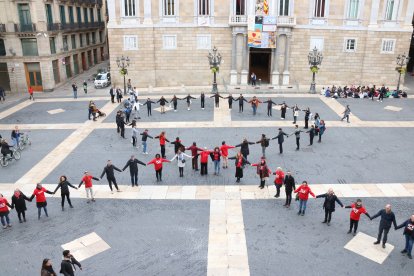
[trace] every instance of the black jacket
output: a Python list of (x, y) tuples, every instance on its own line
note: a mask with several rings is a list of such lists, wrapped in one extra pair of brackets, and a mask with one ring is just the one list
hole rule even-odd
[(285, 190), (287, 192), (291, 192), (296, 189), (295, 184), (295, 180), (293, 176), (286, 175), (284, 180)]
[(146, 166), (146, 164), (142, 162), (135, 158), (136, 159), (129, 159), (123, 169), (122, 168), (123, 172), (129, 165), (130, 171), (130, 173), (133, 173), (138, 172), (138, 164), (140, 164), (144, 166)]
[[(235, 166), (237, 166), (238, 161), (237, 156), (235, 156), (227, 158), (230, 160), (235, 160)], [(243, 163), (243, 167), (245, 164), (252, 164), (242, 156)]]
[(183, 98), (182, 99), (182, 100), (186, 100), (187, 103), (190, 103), (191, 99), (197, 99), (189, 95)]
[(185, 148), (183, 144), (182, 145), (181, 140), (176, 140), (172, 142), (169, 143), (174, 144), (174, 148), (176, 154), (178, 150), (178, 149), (183, 148)]
[(109, 165), (105, 166), (102, 173), (100, 178), (102, 178), (106, 173), (106, 175), (108, 179), (115, 178), (114, 174), (114, 170), (116, 170), (120, 172), (122, 172), (121, 170), (113, 165), (107, 166)]
[(157, 102), (158, 103), (159, 102), (161, 106), (165, 106), (166, 103), (170, 103), (164, 98), (160, 98)]
[(264, 101), (263, 103), (267, 103), (267, 108), (270, 109), (272, 108), (272, 105), (276, 105), (276, 103), (271, 100), (266, 100), (268, 101)]
[(228, 99), (228, 103), (231, 104), (232, 104), (232, 103), (234, 99), (232, 96), (227, 96), (229, 97), (225, 97), (224, 99)]
[(309, 133), (310, 137), (314, 137), (315, 135), (315, 128), (311, 128), (310, 130), (306, 131), (306, 133)]
[(392, 212), (388, 213), (387, 214), (385, 209), (383, 209), (378, 212), (378, 213), (371, 217), (372, 220), (380, 216), (381, 216), (380, 225), (386, 228), (390, 228), (393, 223), (394, 227), (397, 227), (397, 225), (394, 213)]
[(67, 259), (62, 260), (61, 264), (61, 268), (60, 273), (64, 275), (65, 276), (74, 276), (74, 270), (76, 270), (75, 264), (76, 265), (80, 268), (81, 268), (81, 265), (73, 256), (69, 259), (71, 260), (65, 260)]
[(29, 198), (21, 192), (20, 191), (20, 196), (18, 199), (14, 194), (12, 197), (12, 207), (16, 209), (16, 211), (20, 212), (25, 211), (27, 210), (26, 205), (26, 200), (29, 201)]
[(401, 228), (404, 227), (404, 231), (403, 234), (406, 235), (407, 235), (414, 239), (414, 222), (409, 219), (400, 225), (396, 227), (396, 230)]
[(216, 93), (213, 95), (209, 97), (212, 98), (214, 97), (216, 103), (219, 102), (219, 99), (224, 97), (220, 96), (222, 95), (219, 95), (219, 93)]
[(61, 194), (69, 194), (69, 187), (75, 188), (76, 190), (76, 187), (71, 184), (67, 181), (62, 181), (64, 182), (60, 182), (56, 188), (54, 192), (55, 194), (56, 192), (60, 187), (61, 189)]
[(236, 147), (240, 147), (240, 149), (241, 153), (245, 155), (249, 155), (249, 145), (256, 144), (252, 142), (245, 141), (240, 144), (235, 146)]
[(139, 134), (142, 136), (142, 141), (147, 141), (147, 138), (149, 138), (153, 139), (153, 137), (148, 134), (148, 132), (143, 131), (145, 132)]
[(284, 136), (288, 137), (288, 136), (285, 132), (281, 131), (279, 131), (278, 135), (272, 138), (272, 140), (276, 139), (278, 140), (278, 144), (282, 144), (284, 141)]
[(151, 104), (155, 104), (156, 103), (150, 100), (148, 100), (142, 105), (147, 105), (147, 109), (151, 109)]
[(323, 208), (329, 211), (335, 212), (335, 202), (337, 202), (342, 208), (343, 206), (343, 205), (341, 201), (339, 200), (335, 194), (331, 195), (327, 194), (329, 193), (324, 193), (326, 194), (322, 194), (315, 197), (318, 198), (325, 198), (324, 205), (323, 203)]
[(236, 99), (234, 100), (237, 101), (239, 102), (239, 105), (243, 105), (245, 101), (246, 102), (248, 101), (242, 96), (241, 96)]

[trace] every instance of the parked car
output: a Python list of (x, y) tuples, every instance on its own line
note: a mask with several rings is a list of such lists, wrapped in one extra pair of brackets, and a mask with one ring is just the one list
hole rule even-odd
[(95, 88), (97, 88), (102, 87), (100, 88), (108, 87), (111, 83), (111, 77), (109, 72), (103, 72), (105, 73), (100, 73), (95, 77), (94, 84)]

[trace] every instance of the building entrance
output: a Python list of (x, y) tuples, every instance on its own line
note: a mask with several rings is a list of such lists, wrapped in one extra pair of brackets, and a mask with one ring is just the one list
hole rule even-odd
[(261, 79), (261, 83), (270, 83), (271, 60), (271, 49), (250, 48), (249, 69), (249, 84), (250, 82), (250, 76), (253, 72), (256, 74), (257, 78), (257, 85), (259, 85), (259, 79)]

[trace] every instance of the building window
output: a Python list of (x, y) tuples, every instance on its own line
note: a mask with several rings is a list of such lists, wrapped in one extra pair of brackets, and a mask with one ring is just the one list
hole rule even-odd
[(53, 60), (52, 63), (53, 72), (55, 84), (58, 84), (60, 81), (59, 64), (59, 61), (57, 60)]
[(89, 22), (88, 15), (88, 9), (86, 8), (83, 9), (84, 17), (84, 22), (87, 23)]
[(90, 8), (90, 18), (91, 22), (94, 22), (94, 12), (93, 8)]
[(101, 43), (105, 42), (103, 40), (103, 31), (99, 31), (99, 39), (100, 43)]
[(211, 48), (211, 35), (197, 35), (197, 49), (205, 49), (210, 50)]
[(92, 32), (92, 44), (96, 44), (96, 33), (94, 32)]
[(97, 14), (98, 22), (102, 22), (101, 9), (98, 8), (97, 10)]
[(233, 0), (234, 5), (234, 9), (235, 15), (246, 15), (246, 0)]
[(31, 19), (30, 8), (28, 4), (18, 4), (18, 9), (19, 19), (20, 25), (25, 26), (31, 25), (32, 23)]
[(69, 49), (68, 42), (68, 38), (67, 36), (63, 36), (63, 51), (67, 51), (69, 50), (68, 47)]
[(356, 45), (357, 47), (356, 40), (355, 38), (345, 38), (344, 43), (344, 51), (347, 52), (355, 52), (356, 50)]
[(83, 35), (84, 34), (79, 34), (80, 47), (83, 47), (84, 46)]
[(198, 15), (201, 16), (205, 16), (210, 15), (210, 0), (197, 0), (198, 8)]
[(69, 21), (72, 25), (74, 22), (74, 14), (73, 7), (71, 6), (68, 7), (69, 15)]
[(175, 35), (163, 35), (163, 49), (176, 49), (177, 47), (177, 36)]
[(77, 15), (77, 22), (80, 23), (82, 22), (81, 7), (76, 7)]
[(390, 20), (388, 21), (395, 20), (396, 20), (397, 14), (398, 4), (396, 8), (396, 0), (386, 0), (386, 7), (385, 20)]
[(0, 39), (0, 56), (6, 56), (6, 50), (5, 46), (4, 41), (3, 39)]
[(59, 6), (60, 14), (60, 19), (62, 24), (65, 24), (66, 22), (65, 7), (66, 6), (61, 5)]
[(319, 51), (323, 51), (324, 47), (324, 38), (318, 37), (311, 37), (310, 44), (310, 51), (311, 51), (316, 47)]
[(136, 0), (123, 0), (124, 2), (123, 8), (124, 10), (124, 16), (126, 17), (130, 17), (128, 16), (134, 17), (136, 16), (136, 12), (137, 6)]
[(175, 0), (162, 0), (162, 4), (163, 16), (175, 16)]
[(90, 44), (90, 34), (88, 33), (84, 34), (86, 35), (86, 45), (89, 46)]
[(125, 51), (134, 50), (138, 50), (138, 39), (136, 35), (125, 35), (124, 38), (124, 49)]
[(317, 18), (319, 17), (324, 18), (325, 16), (325, 0), (314, 0), (314, 4), (315, 4), (314, 8), (314, 12), (313, 16)]
[(76, 35), (71, 35), (71, 42), (72, 50), (75, 49), (76, 49)]
[(279, 16), (288, 16), (289, 14), (289, 9), (290, 1), (288, 0), (279, 0)]
[(396, 39), (382, 39), (381, 53), (388, 53), (393, 54), (394, 52), (395, 47)]
[(46, 4), (45, 6), (46, 14), (47, 22), (49, 25), (53, 23), (53, 21), (52, 8), (50, 4)]
[(349, 19), (358, 19), (359, 15), (359, 9), (360, 1), (358, 0), (349, 0), (349, 4), (348, 8), (347, 17)]
[(37, 40), (34, 38), (24, 38), (26, 39), (21, 39), (22, 48), (23, 56), (38, 56), (38, 51)]
[(50, 50), (51, 54), (56, 54), (56, 48), (55, 37), (51, 37), (49, 38), (50, 46)]

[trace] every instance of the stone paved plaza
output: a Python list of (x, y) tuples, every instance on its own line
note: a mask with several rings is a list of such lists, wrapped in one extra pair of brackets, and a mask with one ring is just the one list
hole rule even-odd
[[(371, 222), (366, 216), (361, 217), (358, 236), (347, 235), (350, 209), (337, 208), (330, 227), (321, 223), (323, 217), (322, 200), (309, 199), (306, 216), (298, 217), (296, 203), (289, 209), (284, 208), (284, 190), (280, 199), (274, 199), (275, 188), (271, 177), (265, 190), (258, 189), (259, 180), (255, 168), (246, 168), (242, 182), (236, 184), (234, 162), (218, 176), (213, 175), (213, 164), (209, 163), (209, 176), (201, 176), (187, 164), (181, 179), (175, 162), (164, 164), (163, 182), (156, 182), (153, 166), (139, 167), (139, 187), (130, 187), (129, 172), (115, 173), (122, 192), (111, 194), (106, 179), (94, 183), (96, 203), (86, 204), (84, 188), (70, 191), (75, 209), (60, 210), (60, 192), (48, 198), (49, 218), (36, 219), (35, 202), (28, 203), (27, 223), (19, 224), (14, 209), (10, 215), (13, 227), (0, 231), (0, 242), (5, 253), (0, 260), (2, 275), (38, 275), (43, 257), (53, 259), (55, 271), (59, 272), (62, 247), (69, 248), (82, 262), (84, 270), (75, 275), (301, 275), (412, 275), (414, 262), (399, 253), (404, 244), (402, 230), (390, 232), (386, 250), (371, 243), (377, 233), (379, 218)], [(278, 155), (278, 144), (273, 139), (266, 153), (269, 166), (274, 172), (279, 166), (286, 170), (291, 170), (297, 182), (307, 179), (316, 195), (332, 187), (345, 205), (360, 197), (371, 216), (387, 204), (391, 204), (400, 224), (414, 212), (414, 173), (412, 166), (414, 147), (414, 99), (387, 99), (383, 102), (355, 99), (334, 100), (307, 94), (258, 94), (261, 101), (270, 97), (277, 103), (298, 104), (300, 108), (310, 107), (313, 113), (318, 112), (328, 127), (321, 142), (310, 147), (308, 134), (302, 133), (300, 150), (295, 152), (295, 139), (291, 136), (284, 141), (284, 155)], [(115, 115), (120, 106), (112, 103), (102, 92), (71, 99), (69, 93), (61, 97), (38, 97), (34, 103), (22, 99), (9, 106), (0, 107), (0, 134), (7, 139), (15, 125), (30, 135), (33, 144), (22, 151), (22, 159), (0, 169), (0, 191), (9, 201), (15, 187), (30, 196), (38, 181), (53, 192), (60, 175), (66, 175), (71, 183), (78, 185), (85, 169), (98, 178), (108, 158), (121, 170), (132, 153), (145, 163), (151, 160), (159, 150), (158, 140), (149, 140), (148, 156), (130, 144), (131, 128), (126, 129), (126, 140), (116, 134)], [(239, 113), (237, 103), (229, 111), (226, 100), (221, 100), (219, 108), (214, 108), (213, 99), (206, 99), (206, 110), (201, 110), (198, 98), (188, 112), (184, 101), (179, 101), (178, 112), (159, 113), (158, 105), (154, 105), (153, 116), (148, 118), (144, 109), (140, 111), (139, 130), (147, 128), (153, 137), (165, 130), (171, 142), (178, 136), (187, 147), (195, 140), (200, 147), (214, 148), (224, 141), (231, 145), (240, 144), (243, 138), (257, 142), (262, 133), (274, 138), (280, 126), (287, 133), (293, 133), (292, 112), (288, 111), (286, 120), (280, 120), (280, 112), (276, 107), (269, 118), (263, 103), (254, 117), (250, 106), (245, 104), (244, 113)], [(107, 115), (96, 122), (87, 120), (88, 100), (94, 100)], [(261, 155), (260, 145), (251, 145), (249, 162), (259, 162)], [(348, 103), (352, 107), (351, 123), (341, 122), (339, 117)], [(166, 152), (169, 159), (173, 157), (174, 145), (168, 145)], [(303, 112), (297, 124), (303, 129)], [(153, 93), (150, 99), (157, 100), (162, 95)], [(230, 156), (237, 152), (230, 149)], [(148, 96), (141, 95), (140, 101)]]

